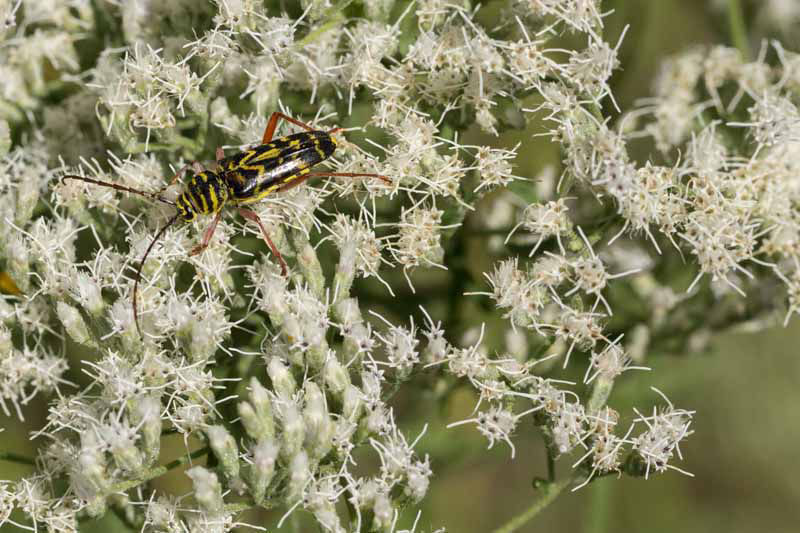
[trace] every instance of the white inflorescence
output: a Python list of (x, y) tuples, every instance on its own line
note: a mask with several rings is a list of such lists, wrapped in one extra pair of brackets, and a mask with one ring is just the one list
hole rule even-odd
[[(140, 531), (233, 531), (239, 511), (256, 506), (283, 509), (276, 529), (293, 513), (305, 509), (322, 530), (399, 532), (401, 512), (422, 502), (430, 489), (431, 461), (413, 442), (399, 429), (391, 399), (406, 386), (403, 402), (426, 398), (446, 400), (459, 382), (474, 391), (474, 412), (449, 426), (472, 425), (492, 446), (501, 440), (516, 455), (515, 432), (533, 424), (541, 429), (550, 460), (572, 453), (578, 486), (611, 472), (646, 477), (676, 467), (694, 415), (669, 403), (626, 417), (606, 405), (616, 379), (624, 379), (667, 336), (687, 352), (702, 347), (710, 333), (743, 320), (766, 325), (783, 304), (786, 320), (800, 311), (800, 165), (799, 56), (773, 41), (753, 60), (727, 46), (689, 49), (661, 63), (651, 97), (620, 116), (608, 80), (622, 67), (617, 53), (627, 30), (606, 43), (601, 0), (508, 0), (498, 25), (487, 26), (468, 2), (367, 0), (340, 11), (339, 1), (304, 0), (284, 13), (283, 3), (250, 0), (109, 2), (0, 0), (0, 303), (0, 411), (21, 421), (38, 395), (53, 399), (38, 429), (36, 466), (24, 479), (0, 482), (0, 521), (27, 530), (76, 531), (80, 520), (103, 515), (109, 508)], [(211, 217), (168, 227), (142, 266), (137, 299), (140, 337), (131, 305), (134, 273), (153, 237), (172, 215), (180, 184), (160, 190), (179, 167), (191, 164), (183, 184), (199, 165), (217, 173), (212, 144), (228, 156), (260, 141), (270, 112), (278, 110), (336, 136), (338, 149), (321, 172), (381, 174), (315, 179), (250, 206), (290, 268), (285, 277), (255, 224), (224, 215), (203, 254), (191, 256)], [(158, 457), (175, 449), (162, 445), (173, 432), (186, 447), (175, 464), (187, 464), (192, 497), (172, 497), (149, 482), (165, 473)], [(537, 149), (530, 134), (556, 143), (563, 167), (536, 185), (516, 164)], [(784, 32), (800, 15), (791, 2), (769, 0), (760, 8), (761, 20)], [(59, 177), (72, 174), (160, 194), (164, 202)], [(523, 141), (502, 148), (479, 140), (530, 124)], [(645, 136), (659, 153), (634, 159), (629, 142)], [(570, 364), (584, 374), (581, 386), (553, 376)], [(282, 121), (276, 137), (298, 130)], [(750, 309), (741, 297), (758, 294)], [(115, 43), (98, 54), (95, 43)]]

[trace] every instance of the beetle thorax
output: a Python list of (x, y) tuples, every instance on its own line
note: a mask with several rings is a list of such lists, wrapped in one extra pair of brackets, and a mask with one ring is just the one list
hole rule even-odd
[(227, 183), (216, 173), (209, 171), (204, 171), (193, 176), (184, 191), (175, 202), (180, 215), (185, 220), (193, 220), (197, 215), (216, 213), (225, 205), (230, 195)]

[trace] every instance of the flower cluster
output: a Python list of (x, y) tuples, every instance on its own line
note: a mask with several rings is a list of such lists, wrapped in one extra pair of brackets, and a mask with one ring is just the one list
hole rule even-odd
[[(397, 391), (422, 391), (441, 400), (459, 386), (471, 391), (475, 410), (449, 426), (472, 425), (491, 447), (502, 441), (516, 455), (515, 433), (536, 426), (544, 437), (551, 481), (556, 459), (567, 456), (575, 468), (565, 484), (575, 489), (609, 474), (645, 477), (679, 468), (681, 444), (691, 433), (692, 411), (676, 407), (660, 392), (628, 414), (607, 406), (615, 381), (642, 374), (650, 350), (681, 354), (701, 348), (709, 333), (755, 318), (765, 325), (775, 313), (800, 314), (800, 229), (798, 173), (800, 57), (775, 41), (750, 61), (743, 50), (722, 46), (691, 48), (663, 63), (650, 98), (622, 114), (609, 86), (626, 30), (607, 43), (600, 0), (510, 0), (473, 10), (468, 2), (367, 0), (359, 3), (320, 1), (107, 2), (0, 2), (0, 299), (0, 410), (23, 420), (34, 397), (50, 398), (46, 420), (40, 420), (34, 470), (18, 480), (0, 480), (0, 523), (33, 530), (76, 531), (78, 520), (114, 511), (132, 530), (223, 533), (241, 525), (240, 512), (255, 507), (281, 510), (276, 526), (303, 509), (325, 531), (416, 532), (402, 528), (430, 490), (433, 458), (416, 450), (431, 426), (410, 437), (392, 400)], [(183, 171), (223, 171), (213, 161), (259, 143), (274, 110), (336, 137), (337, 150), (313, 180), (290, 183), (235, 217), (229, 201), (220, 219), (172, 223)], [(529, 150), (528, 140), (500, 144), (486, 140), (510, 129), (547, 136), (561, 151), (561, 167), (536, 183), (516, 161)], [(151, 481), (184, 464), (190, 497), (163, 491)], [(162, 465), (166, 438), (180, 436), (186, 452)], [(293, 133), (299, 125), (282, 119), (273, 136)], [(651, 157), (634, 157), (633, 142), (653, 147)], [(502, 16), (500, 25), (487, 25), (484, 8)], [(773, 17), (781, 3), (766, 2), (763, 17)], [(760, 294), (744, 312), (743, 297)]]

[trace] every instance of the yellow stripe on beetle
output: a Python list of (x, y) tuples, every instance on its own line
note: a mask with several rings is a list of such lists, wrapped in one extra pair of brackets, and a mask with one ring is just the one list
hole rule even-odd
[(262, 153), (256, 157), (251, 161), (254, 163), (266, 161), (274, 158), (278, 156), (280, 152), (277, 148), (273, 148)]
[(208, 188), (208, 194), (210, 198), (213, 212), (217, 212), (219, 209), (219, 203), (216, 191), (213, 186)]

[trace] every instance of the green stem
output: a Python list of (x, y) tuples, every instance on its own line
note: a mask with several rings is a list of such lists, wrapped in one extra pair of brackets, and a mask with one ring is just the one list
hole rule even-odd
[(308, 44), (312, 43), (322, 35), (334, 28), (346, 20), (343, 11), (353, 0), (343, 0), (332, 7), (330, 7), (323, 18), (329, 18), (327, 20), (300, 40), (296, 42), (294, 46), (296, 50), (301, 49)]
[(544, 427), (542, 429), (546, 455), (546, 462), (548, 478), (548, 482), (553, 483), (556, 477), (555, 459), (557, 455), (557, 451), (553, 439), (551, 431), (548, 428)]
[(546, 451), (546, 461), (548, 476), (548, 482), (555, 482), (555, 459), (553, 454), (548, 447)]
[(341, 13), (337, 13), (333, 18), (320, 26), (295, 43), (295, 49), (301, 49), (308, 44), (312, 43), (322, 35), (342, 23), (345, 19)]
[(608, 529), (609, 515), (610, 485), (602, 480), (596, 480), (587, 487), (589, 494), (589, 500), (588, 516), (584, 528), (584, 533), (603, 533)]
[(203, 456), (209, 453), (210, 447), (204, 447), (186, 455), (178, 458), (162, 466), (155, 467), (147, 471), (143, 476), (133, 479), (121, 482), (114, 485), (109, 492), (123, 492), (136, 487), (146, 482), (161, 476), (173, 469), (188, 463), (192, 460)]
[(731, 42), (740, 52), (744, 61), (749, 63), (750, 59), (750, 53), (747, 34), (742, 7), (741, 0), (728, 0), (727, 4), (728, 20)]
[(527, 509), (512, 519), (504, 525), (494, 531), (494, 533), (512, 533), (522, 527), (555, 500), (560, 493), (572, 483), (572, 479), (570, 478), (557, 482), (544, 482), (540, 488), (541, 497), (533, 502)]
[(175, 146), (182, 147), (192, 153), (190, 154), (196, 155), (200, 151), (201, 147), (197, 141), (177, 134), (168, 138), (168, 144), (171, 144)]
[[(224, 505), (224, 512), (229, 513), (236, 514), (247, 510), (256, 506), (256, 504), (250, 501), (245, 501), (239, 502)], [(265, 504), (261, 505), (262, 508), (267, 509), (271, 508), (272, 506)]]
[(13, 452), (0, 452), (0, 460), (9, 462), (13, 462), (26, 465), (35, 466), (35, 460), (26, 456), (20, 455)]

